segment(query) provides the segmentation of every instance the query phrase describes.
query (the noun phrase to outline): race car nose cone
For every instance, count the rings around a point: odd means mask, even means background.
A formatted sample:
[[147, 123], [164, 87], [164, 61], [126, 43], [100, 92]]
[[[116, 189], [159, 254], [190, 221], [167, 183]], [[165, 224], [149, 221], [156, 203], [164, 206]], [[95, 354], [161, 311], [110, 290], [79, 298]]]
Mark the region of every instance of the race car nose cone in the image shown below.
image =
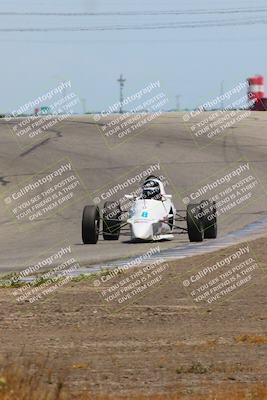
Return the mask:
[[132, 238], [134, 239], [151, 240], [153, 237], [153, 233], [152, 224], [146, 223], [136, 223], [132, 225]]

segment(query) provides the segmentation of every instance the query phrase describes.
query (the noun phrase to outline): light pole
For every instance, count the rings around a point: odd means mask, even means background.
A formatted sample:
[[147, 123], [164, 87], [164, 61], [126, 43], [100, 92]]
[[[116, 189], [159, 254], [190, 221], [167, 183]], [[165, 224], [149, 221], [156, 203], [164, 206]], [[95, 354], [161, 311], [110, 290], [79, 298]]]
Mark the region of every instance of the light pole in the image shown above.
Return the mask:
[[119, 79], [117, 81], [119, 82], [120, 86], [120, 111], [118, 112], [123, 113], [122, 105], [123, 101], [123, 93], [124, 83], [126, 80], [127, 79], [123, 79], [123, 74], [121, 74]]

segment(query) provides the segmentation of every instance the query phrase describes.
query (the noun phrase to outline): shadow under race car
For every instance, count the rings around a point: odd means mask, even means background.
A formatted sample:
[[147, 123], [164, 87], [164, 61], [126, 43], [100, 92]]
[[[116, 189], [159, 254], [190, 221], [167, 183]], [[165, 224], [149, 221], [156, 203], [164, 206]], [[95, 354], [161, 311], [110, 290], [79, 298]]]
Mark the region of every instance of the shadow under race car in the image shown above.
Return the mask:
[[[101, 233], [104, 240], [118, 240], [121, 234], [129, 235], [132, 242], [145, 241], [150, 241], [169, 240], [173, 239], [175, 234], [188, 234], [190, 242], [200, 242], [204, 239], [215, 239], [217, 235], [216, 203], [208, 200], [203, 200], [199, 203], [193, 204], [188, 204], [186, 210], [177, 210], [172, 201], [172, 195], [165, 193], [164, 185], [158, 177], [151, 175], [144, 182], [141, 189], [141, 196], [125, 195], [130, 202], [128, 209], [123, 210], [118, 201], [107, 201], [101, 213], [99, 207], [94, 205], [88, 205], [84, 207], [82, 219], [82, 239], [84, 244], [96, 244]], [[178, 226], [182, 223], [186, 226]]]

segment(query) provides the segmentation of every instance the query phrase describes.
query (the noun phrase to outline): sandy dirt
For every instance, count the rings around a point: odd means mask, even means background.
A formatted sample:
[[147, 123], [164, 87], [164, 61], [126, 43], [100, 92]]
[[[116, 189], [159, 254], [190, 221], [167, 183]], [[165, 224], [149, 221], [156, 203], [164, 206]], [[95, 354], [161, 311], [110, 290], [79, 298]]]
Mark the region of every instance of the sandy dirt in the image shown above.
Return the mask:
[[[236, 292], [234, 296], [228, 296], [220, 303], [200, 308], [193, 304], [178, 278], [197, 266], [210, 262], [211, 257], [223, 258], [229, 249], [215, 253], [186, 259], [170, 264], [161, 283], [142, 297], [137, 297], [122, 310], [114, 312], [115, 307], [107, 308], [91, 280], [69, 283], [45, 298], [31, 304], [27, 301], [17, 304], [11, 289], [0, 289], [1, 315], [1, 362], [4, 363], [7, 354], [11, 360], [30, 359], [34, 362], [40, 357], [49, 357], [49, 368], [53, 371], [50, 384], [60, 375], [64, 376], [65, 382], [71, 392], [89, 390], [95, 393], [129, 394], [134, 393], [163, 393], [179, 391], [186, 393], [203, 393], [218, 384], [232, 385], [237, 384], [247, 385], [267, 382], [267, 303], [266, 296], [267, 282], [264, 269], [267, 265], [267, 239], [263, 238], [250, 243], [263, 270], [261, 274], [255, 278], [250, 286]], [[121, 275], [114, 280], [122, 280]], [[239, 246], [229, 250], [235, 251]]]

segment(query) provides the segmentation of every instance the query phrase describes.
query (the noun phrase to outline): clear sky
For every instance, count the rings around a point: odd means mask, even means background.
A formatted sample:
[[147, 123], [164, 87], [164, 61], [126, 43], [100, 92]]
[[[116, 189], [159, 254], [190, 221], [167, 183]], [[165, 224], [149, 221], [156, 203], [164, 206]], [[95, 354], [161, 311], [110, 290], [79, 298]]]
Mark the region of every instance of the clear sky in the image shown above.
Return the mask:
[[[119, 89], [117, 80], [121, 72], [126, 77], [125, 95], [131, 95], [152, 81], [159, 80], [164, 91], [170, 100], [169, 108], [176, 108], [176, 95], [181, 95], [180, 102], [182, 108], [193, 108], [219, 94], [222, 79], [226, 90], [231, 88], [251, 75], [267, 73], [267, 54], [266, 50], [267, 28], [267, 7], [266, 0], [249, 1], [245, 0], [225, 1], [211, 0], [0, 0], [1, 85], [0, 112], [7, 112], [43, 94], [63, 80], [71, 80], [73, 89], [80, 97], [86, 99], [87, 110], [103, 110], [118, 100]], [[92, 29], [87, 31], [17, 31], [18, 28], [79, 28], [80, 26]], [[45, 12], [50, 13], [94, 13], [94, 15], [31, 15]], [[236, 11], [229, 14], [218, 12], [219, 9]], [[157, 26], [165, 29], [139, 29], [150, 26]], [[30, 15], [10, 15], [11, 12], [20, 13], [30, 13]], [[119, 30], [115, 27], [136, 28]], [[109, 27], [114, 30], [95, 30]], [[186, 28], [179, 28], [180, 24], [187, 24]], [[197, 27], [204, 22], [208, 27]], [[220, 26], [226, 23], [234, 24], [229, 26]], [[177, 16], [176, 11], [185, 13]], [[255, 23], [250, 25], [242, 25], [242, 23]], [[169, 12], [164, 14], [158, 11]]]

